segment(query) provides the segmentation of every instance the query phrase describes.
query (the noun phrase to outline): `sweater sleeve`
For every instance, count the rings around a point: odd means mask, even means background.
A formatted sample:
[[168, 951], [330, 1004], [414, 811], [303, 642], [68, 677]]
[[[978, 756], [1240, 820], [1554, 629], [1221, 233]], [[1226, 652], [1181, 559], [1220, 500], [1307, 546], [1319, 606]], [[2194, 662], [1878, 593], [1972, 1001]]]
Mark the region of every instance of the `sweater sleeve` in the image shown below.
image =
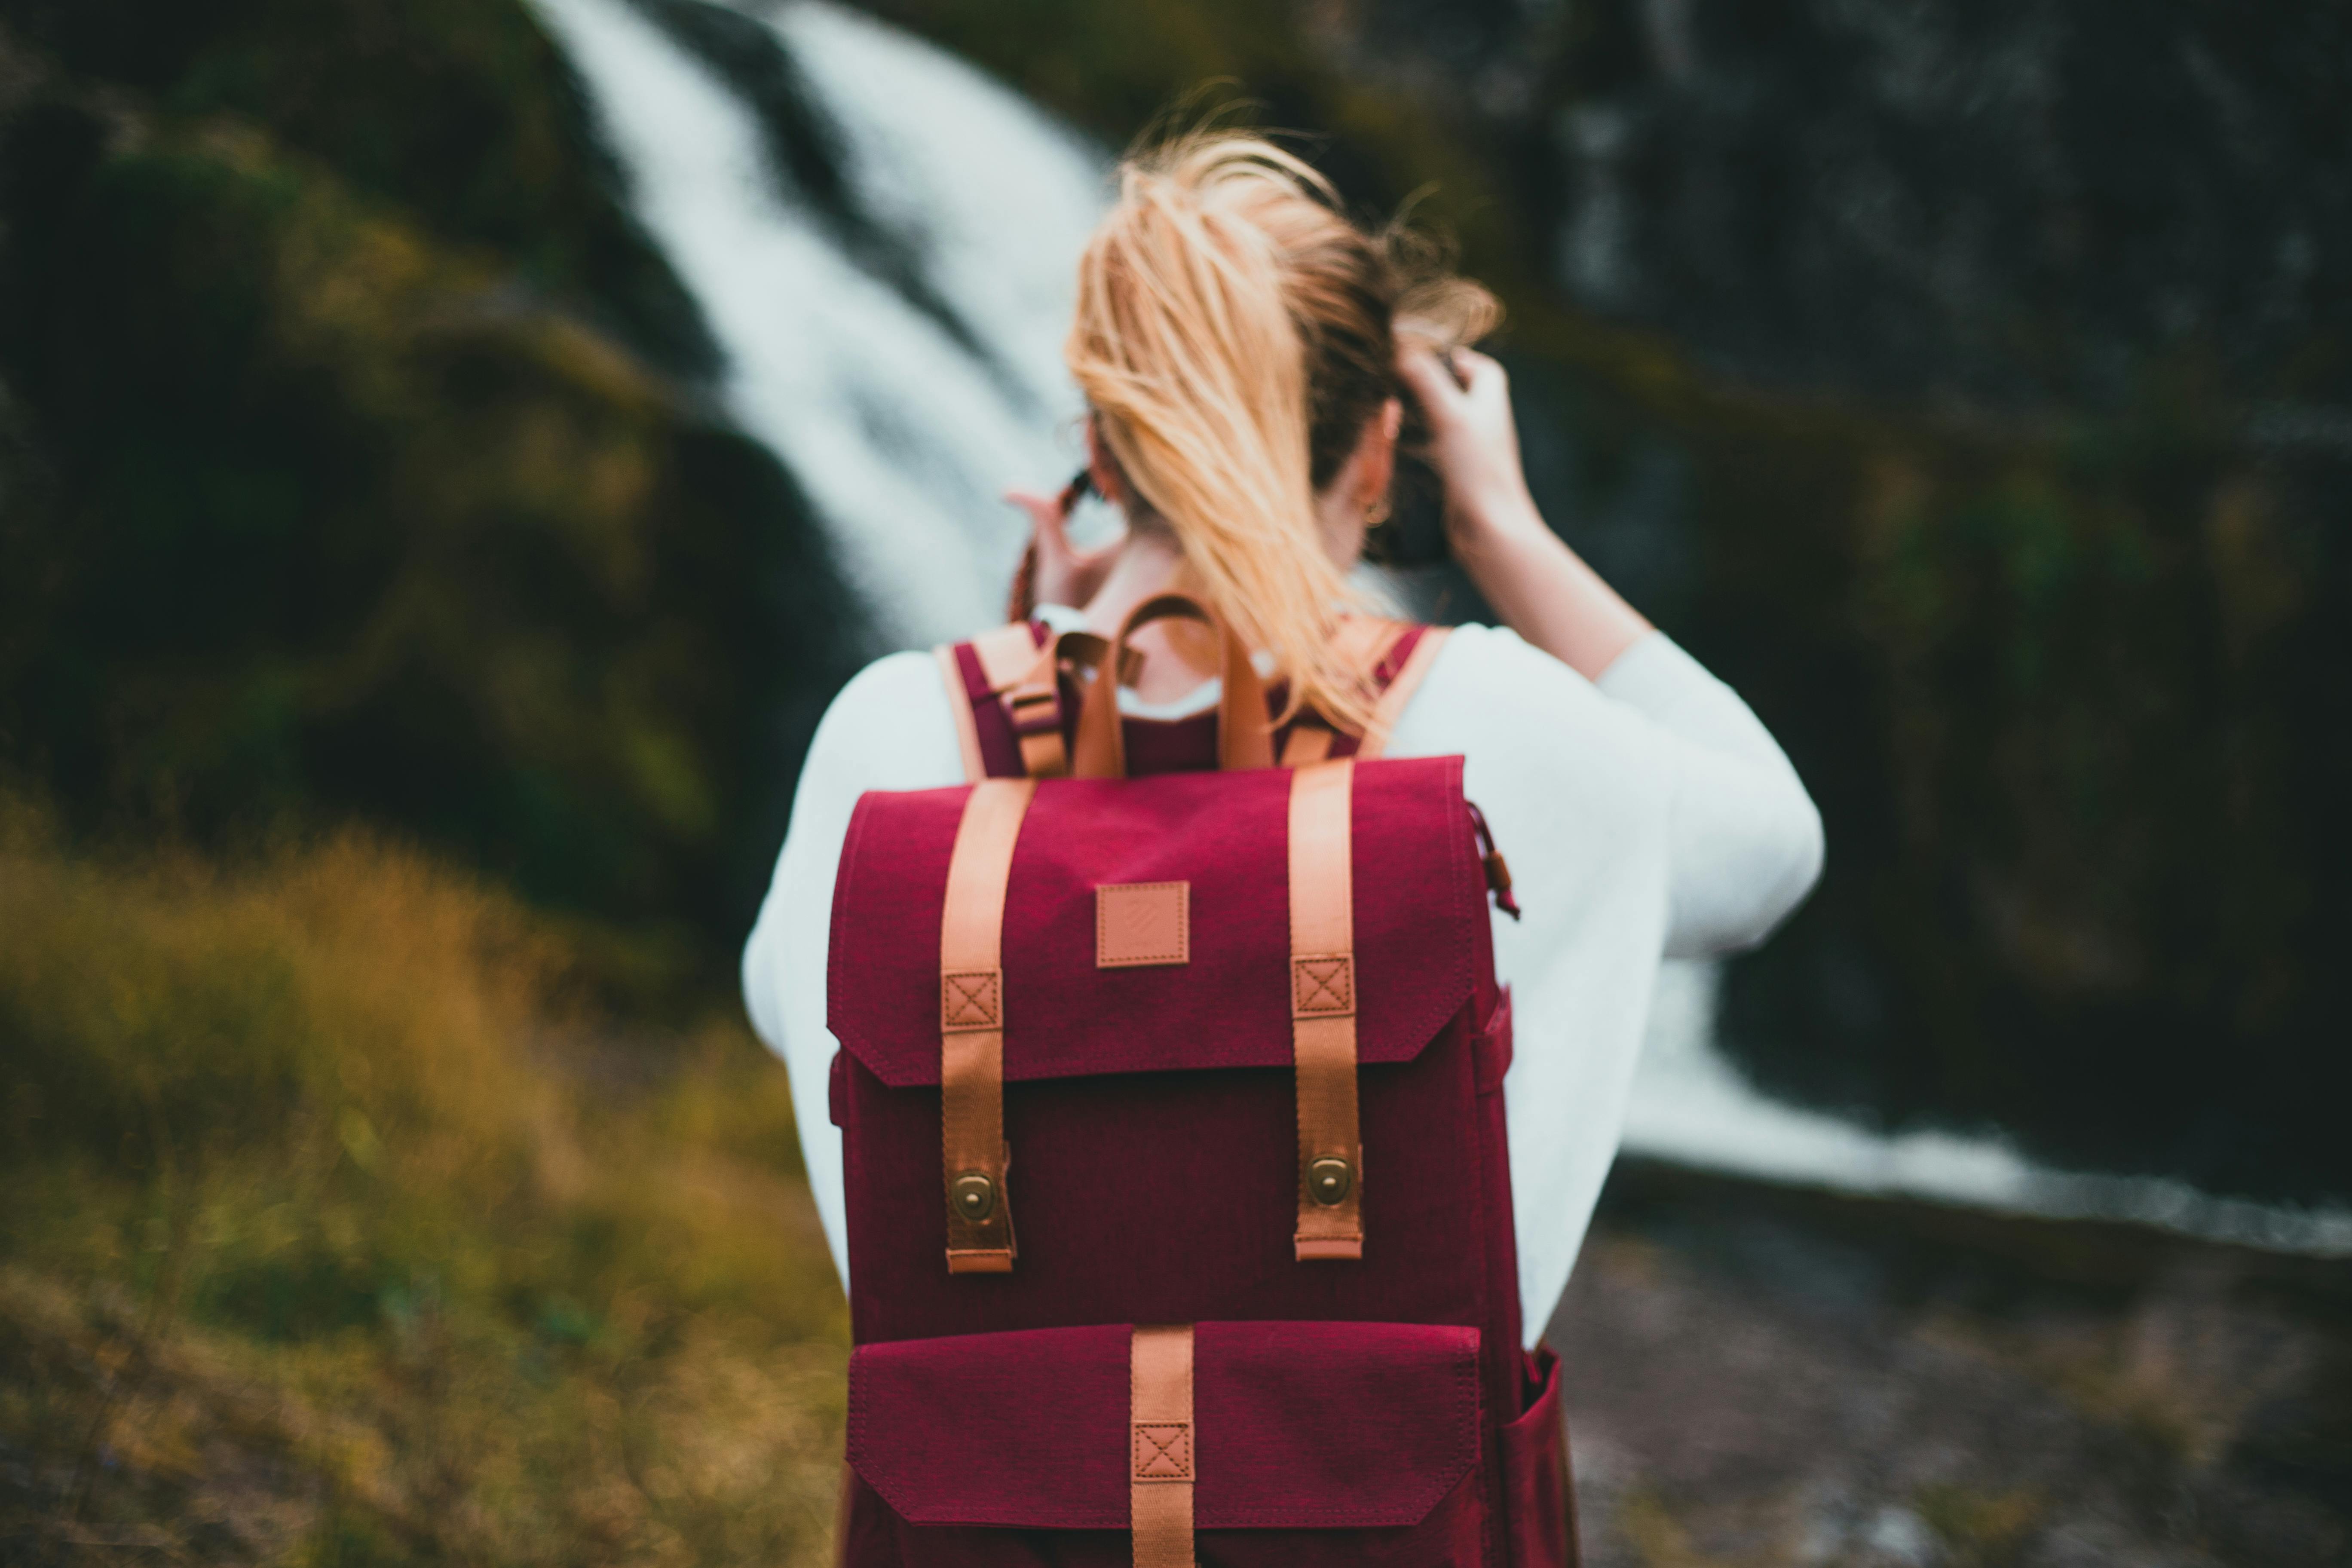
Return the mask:
[[1820, 875], [1824, 853], [1822, 819], [1793, 768], [1764, 726], [1735, 692], [1662, 633], [1651, 633], [1622, 655], [1596, 683], [1602, 695], [1643, 715], [1654, 726], [1670, 797], [1668, 818], [1669, 912], [1664, 952], [1671, 957], [1695, 957], [1755, 946], [1802, 900]]
[[940, 788], [962, 781], [953, 722], [936, 663], [927, 655], [902, 652], [871, 664], [843, 689], [822, 720], [801, 773], [788, 831], [769, 891], [743, 952], [741, 973], [746, 1009], [756, 1033], [786, 1064], [801, 1146], [811, 1190], [836, 1262], [847, 1278], [840, 1133], [830, 1119], [829, 1074], [836, 1042], [826, 1026], [826, 980], [834, 883], [847, 826], [859, 797], [869, 790]]

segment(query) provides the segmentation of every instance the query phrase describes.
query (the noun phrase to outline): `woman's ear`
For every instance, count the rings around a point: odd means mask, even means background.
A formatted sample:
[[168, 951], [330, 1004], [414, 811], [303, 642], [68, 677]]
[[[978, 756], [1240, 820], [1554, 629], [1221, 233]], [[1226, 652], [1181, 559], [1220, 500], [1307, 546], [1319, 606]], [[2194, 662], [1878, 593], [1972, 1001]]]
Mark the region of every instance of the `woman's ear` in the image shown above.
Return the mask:
[[1355, 447], [1337, 474], [1317, 497], [1317, 513], [1327, 552], [1342, 571], [1352, 569], [1362, 554], [1369, 528], [1384, 513], [1384, 504], [1393, 476], [1395, 450], [1402, 424], [1402, 405], [1391, 397], [1366, 423]]

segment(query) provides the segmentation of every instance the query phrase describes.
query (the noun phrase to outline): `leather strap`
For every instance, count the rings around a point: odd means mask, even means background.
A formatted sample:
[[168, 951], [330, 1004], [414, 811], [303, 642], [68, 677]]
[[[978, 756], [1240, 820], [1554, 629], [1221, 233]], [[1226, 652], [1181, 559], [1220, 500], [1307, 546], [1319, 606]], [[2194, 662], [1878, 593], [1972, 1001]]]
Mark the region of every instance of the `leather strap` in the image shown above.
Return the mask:
[[972, 639], [971, 645], [987, 687], [999, 695], [1021, 752], [1024, 773], [1032, 777], [1061, 776], [1068, 771], [1062, 732], [1058, 678], [1066, 637], [1053, 635], [1039, 646], [1025, 620], [993, 629]]
[[948, 873], [940, 940], [943, 1165], [947, 1222], [947, 1261], [950, 1273], [1011, 1272], [1016, 1251], [1006, 1183], [1009, 1152], [1003, 1133], [1003, 1055], [1004, 1001], [1001, 951], [1004, 900], [1013, 851], [1036, 782], [1026, 779], [982, 781], [972, 786], [961, 816]]
[[1356, 1259], [1362, 1252], [1361, 1197], [1362, 1172], [1357, 1096], [1356, 981], [1352, 932], [1351, 800], [1354, 760], [1343, 757], [1293, 771], [1288, 813], [1288, 878], [1292, 1002], [1298, 1142], [1297, 1218], [1294, 1249], [1298, 1261]]
[[1284, 745], [1278, 765], [1293, 768], [1307, 765], [1323, 761], [1329, 753], [1337, 737], [1335, 731], [1318, 723], [1302, 722], [1292, 729]]
[[1135, 1327], [1131, 1340], [1130, 1510], [1134, 1568], [1194, 1568], [1193, 1509], [1197, 1458], [1193, 1417], [1193, 1327], [1185, 1325]]
[[[970, 642], [985, 684], [1003, 701], [1029, 777], [1060, 776], [1072, 767], [1061, 734], [1058, 673], [1065, 665], [1099, 668], [1109, 645], [1088, 632], [1061, 633], [1038, 647], [1024, 621], [982, 633]], [[1355, 750], [1355, 755], [1378, 756], [1392, 724], [1431, 662], [1445, 628], [1428, 627], [1378, 705], [1373, 731]], [[972, 701], [952, 644], [936, 648], [967, 783], [989, 777], [971, 710]], [[1344, 658], [1368, 671], [1375, 671], [1410, 624], [1353, 615], [1343, 618], [1333, 637]], [[1325, 759], [1342, 737], [1311, 718], [1289, 728], [1277, 764], [1293, 768]], [[1141, 656], [1133, 648], [1122, 648], [1122, 678], [1131, 684], [1142, 665]]]
[[[985, 691], [1000, 703], [1020, 756], [1023, 774], [1032, 777], [1059, 777], [1069, 773], [1068, 752], [1065, 742], [1061, 681], [1066, 673], [1078, 676], [1099, 666], [1111, 646], [1103, 637], [1076, 629], [1050, 635], [1043, 644], [1036, 644], [1030, 623], [1018, 622], [981, 634], [969, 642]], [[952, 644], [935, 650], [948, 691], [967, 782], [990, 776], [971, 708], [984, 700], [968, 689]], [[1141, 666], [1141, 656], [1130, 648], [1123, 666], [1130, 681]]]
[[[1094, 633], [1074, 629], [1052, 636], [1027, 673], [1000, 698], [1020, 750], [1024, 772], [1030, 777], [1062, 777], [1071, 771], [1064, 735], [1062, 693], [1065, 674], [1082, 684], [1087, 672], [1099, 669], [1108, 658], [1113, 644]], [[1131, 683], [1139, 675], [1143, 660], [1137, 649], [1126, 648], [1120, 653], [1122, 678]]]
[[1372, 723], [1356, 754], [1366, 761], [1381, 755], [1398, 720], [1433, 665], [1450, 629], [1445, 627], [1431, 626], [1424, 629], [1403, 665], [1384, 689], [1376, 707]]
[[950, 709], [957, 732], [959, 752], [967, 782], [977, 783], [988, 776], [971, 710], [971, 699], [958, 660], [954, 644], [935, 647], [934, 656], [940, 666]]
[[1036, 652], [1026, 673], [1004, 690], [1001, 699], [1020, 749], [1024, 773], [1031, 777], [1059, 777], [1068, 773], [1068, 763], [1061, 726], [1061, 700], [1059, 686], [1063, 638], [1055, 637]]
[[1020, 621], [995, 627], [970, 640], [988, 689], [1000, 693], [1020, 682], [1038, 661], [1040, 649], [1029, 622]]
[[1225, 770], [1270, 767], [1275, 764], [1263, 685], [1247, 652], [1230, 628], [1203, 604], [1184, 594], [1164, 594], [1144, 601], [1128, 615], [1101, 668], [1118, 675], [1093, 681], [1081, 706], [1072, 772], [1078, 777], [1125, 777], [1124, 739], [1117, 704], [1117, 692], [1129, 668], [1129, 637], [1145, 624], [1171, 616], [1186, 616], [1204, 622], [1215, 635], [1220, 647], [1222, 692], [1219, 711], [1219, 767]]

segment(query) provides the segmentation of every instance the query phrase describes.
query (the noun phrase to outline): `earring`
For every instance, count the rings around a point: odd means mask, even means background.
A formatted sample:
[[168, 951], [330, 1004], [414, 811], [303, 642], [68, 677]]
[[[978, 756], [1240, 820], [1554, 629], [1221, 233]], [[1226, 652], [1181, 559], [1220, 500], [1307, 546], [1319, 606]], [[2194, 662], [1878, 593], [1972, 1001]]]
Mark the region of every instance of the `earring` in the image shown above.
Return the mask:
[[1367, 510], [1365, 515], [1365, 525], [1368, 529], [1376, 528], [1389, 520], [1392, 510], [1391, 499], [1385, 493]]

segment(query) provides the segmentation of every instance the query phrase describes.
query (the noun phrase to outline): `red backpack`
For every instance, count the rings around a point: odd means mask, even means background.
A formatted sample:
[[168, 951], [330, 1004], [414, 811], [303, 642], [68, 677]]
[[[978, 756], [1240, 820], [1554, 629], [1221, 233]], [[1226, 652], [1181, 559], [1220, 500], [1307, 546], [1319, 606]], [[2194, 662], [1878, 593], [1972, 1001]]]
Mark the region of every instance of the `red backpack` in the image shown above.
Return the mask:
[[[1555, 1567], [1576, 1560], [1557, 1363], [1523, 1349], [1501, 1083], [1512, 1052], [1508, 997], [1496, 984], [1486, 900], [1509, 893], [1454, 759], [1372, 760], [1442, 632], [1357, 622], [1346, 633], [1384, 696], [1369, 746], [1309, 715], [1268, 735], [1266, 696], [1239, 644], [1192, 601], [1171, 595], [1141, 606], [1113, 642], [1023, 624], [942, 650], [972, 784], [863, 797], [849, 826], [836, 880], [829, 964], [833, 1117], [844, 1131], [853, 1338], [842, 1558], [855, 1568], [1187, 1568]], [[1168, 613], [1207, 619], [1224, 650], [1220, 710], [1178, 724], [1119, 720], [1115, 700], [1133, 627]]]

